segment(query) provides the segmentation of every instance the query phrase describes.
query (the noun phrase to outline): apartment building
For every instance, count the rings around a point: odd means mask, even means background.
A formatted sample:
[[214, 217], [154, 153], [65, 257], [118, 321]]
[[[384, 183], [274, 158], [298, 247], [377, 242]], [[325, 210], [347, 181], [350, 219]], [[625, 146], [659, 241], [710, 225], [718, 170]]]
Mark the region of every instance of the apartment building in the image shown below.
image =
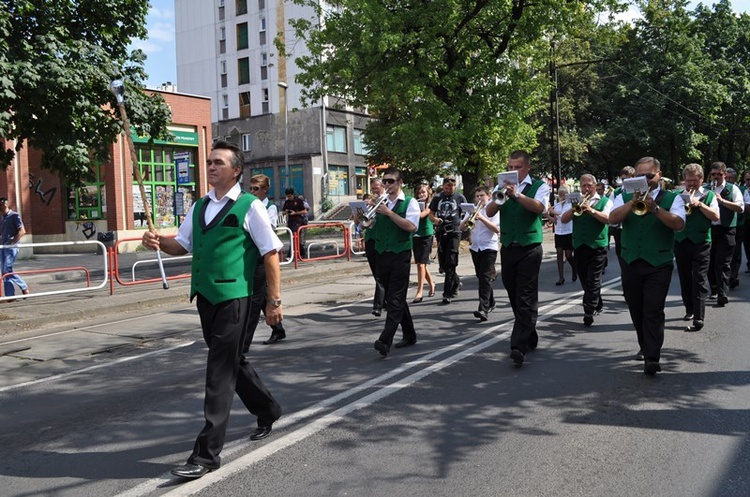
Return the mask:
[[[210, 97], [214, 138], [223, 138], [239, 145], [246, 154], [245, 177], [262, 172], [271, 178], [271, 198], [277, 202], [283, 199], [285, 187], [290, 186], [306, 197], [317, 213], [324, 207], [360, 196], [367, 191], [366, 149], [361, 138], [370, 119], [366, 114], [344, 106], [337, 99], [329, 97], [303, 109], [301, 99], [301, 87], [294, 81], [299, 69], [295, 62], [297, 57], [308, 54], [304, 41], [295, 38], [288, 21], [294, 18], [315, 18], [313, 8], [279, 0], [175, 0], [177, 63], [177, 81], [180, 91]], [[286, 58], [278, 53], [275, 43], [278, 38], [292, 55]]]

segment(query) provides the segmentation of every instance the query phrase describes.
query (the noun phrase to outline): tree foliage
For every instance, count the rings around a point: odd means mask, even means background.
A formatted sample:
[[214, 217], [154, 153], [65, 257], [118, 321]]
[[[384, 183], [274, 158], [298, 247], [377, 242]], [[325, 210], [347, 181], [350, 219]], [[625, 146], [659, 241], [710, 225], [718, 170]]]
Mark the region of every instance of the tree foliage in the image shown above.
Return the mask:
[[[161, 95], [149, 96], [142, 92], [144, 54], [137, 50], [130, 53], [127, 47], [132, 39], [146, 37], [145, 18], [148, 7], [148, 0], [0, 0], [0, 132], [4, 139], [17, 139], [19, 149], [24, 139], [44, 153], [42, 166], [55, 172], [70, 183], [78, 183], [89, 177], [92, 163], [109, 161], [108, 148], [121, 130], [115, 99], [107, 87], [112, 79], [122, 78], [126, 84], [126, 104], [133, 127], [139, 134], [156, 138], [164, 137], [171, 115]], [[9, 150], [2, 158], [0, 167], [6, 167], [14, 152]]]
[[305, 40], [311, 53], [296, 60], [303, 72], [296, 80], [306, 87], [306, 96], [312, 101], [323, 95], [338, 95], [352, 105], [368, 109], [378, 120], [367, 128], [366, 138], [375, 160], [389, 162], [431, 178], [441, 163], [453, 162], [469, 188], [487, 174], [493, 174], [503, 167], [509, 151], [516, 148], [533, 148], [540, 125], [532, 117], [546, 102], [549, 86], [547, 70], [549, 39], [554, 33], [567, 31], [606, 6], [615, 9], [616, 1], [492, 0], [423, 2], [410, 0], [338, 0], [328, 11], [317, 7], [316, 2], [297, 1], [318, 9], [316, 20], [298, 19], [293, 22], [297, 36]]

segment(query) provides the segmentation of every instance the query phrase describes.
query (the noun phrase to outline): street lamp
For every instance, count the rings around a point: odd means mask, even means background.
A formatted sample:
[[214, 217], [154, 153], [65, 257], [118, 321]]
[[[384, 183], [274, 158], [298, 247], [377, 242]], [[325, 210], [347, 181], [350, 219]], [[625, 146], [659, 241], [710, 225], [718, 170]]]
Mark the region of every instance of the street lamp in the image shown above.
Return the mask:
[[288, 188], [290, 185], [290, 174], [288, 156], [288, 110], [287, 95], [288, 85], [282, 81], [278, 83], [279, 88], [283, 89], [284, 93], [284, 154], [285, 176], [284, 189]]

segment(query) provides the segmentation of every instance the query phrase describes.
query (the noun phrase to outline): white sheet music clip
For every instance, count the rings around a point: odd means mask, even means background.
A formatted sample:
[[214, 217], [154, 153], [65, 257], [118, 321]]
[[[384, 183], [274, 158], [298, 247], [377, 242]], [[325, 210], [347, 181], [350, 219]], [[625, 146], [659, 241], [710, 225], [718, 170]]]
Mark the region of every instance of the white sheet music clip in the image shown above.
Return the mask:
[[623, 180], [623, 192], [626, 193], [633, 194], [636, 192], [644, 193], [649, 190], [647, 179], [644, 176], [639, 177], [627, 178]]
[[497, 185], [501, 186], [510, 185], [518, 185], [519, 183], [518, 175], [518, 171], [515, 170], [513, 171], [502, 172], [497, 175]]

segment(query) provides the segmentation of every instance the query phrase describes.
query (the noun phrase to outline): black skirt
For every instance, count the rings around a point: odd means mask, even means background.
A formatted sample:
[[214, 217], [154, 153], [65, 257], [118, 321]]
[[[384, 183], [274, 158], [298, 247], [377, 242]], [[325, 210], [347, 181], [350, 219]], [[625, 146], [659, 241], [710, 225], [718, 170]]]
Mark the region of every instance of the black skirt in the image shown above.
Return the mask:
[[430, 256], [433, 239], [433, 235], [427, 236], [413, 237], [413, 251], [415, 262], [419, 264], [430, 264]]

